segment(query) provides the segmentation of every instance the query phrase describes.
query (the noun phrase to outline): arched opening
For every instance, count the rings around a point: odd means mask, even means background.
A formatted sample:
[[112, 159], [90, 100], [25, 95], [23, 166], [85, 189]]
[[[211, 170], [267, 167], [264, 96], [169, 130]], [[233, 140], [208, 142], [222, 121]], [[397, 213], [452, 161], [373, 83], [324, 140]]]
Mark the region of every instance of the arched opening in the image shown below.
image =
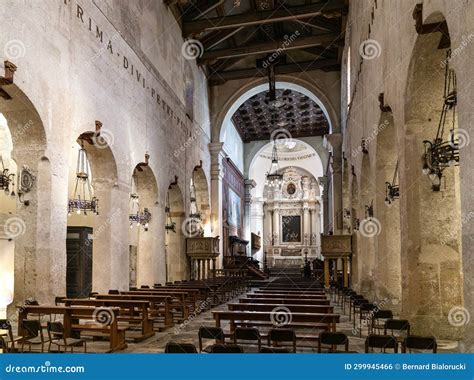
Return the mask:
[[375, 237], [379, 234], [381, 226], [377, 218], [374, 218], [372, 212], [375, 195], [375, 184], [372, 173], [369, 155], [364, 153], [362, 159], [362, 167], [360, 175], [360, 201], [358, 215], [360, 215], [359, 237], [358, 244], [359, 268], [360, 290], [368, 299], [375, 299], [375, 282], [374, 275], [375, 253]]
[[358, 230], [360, 222], [360, 218], [359, 203], [360, 203], [359, 196], [358, 182], [355, 174], [352, 171], [350, 175], [352, 177], [350, 190], [351, 194], [351, 221], [352, 243], [352, 251], [351, 266], [350, 270], [352, 286], [355, 289], [360, 293], [360, 281], [361, 271], [360, 269], [362, 265], [359, 244], [359, 240]]
[[130, 226], [129, 235], [130, 245], [129, 249], [130, 265], [130, 287], [139, 287], [143, 285], [153, 286], [158, 280], [159, 261], [160, 249], [157, 237], [161, 227], [157, 219], [158, 214], [161, 210], [158, 201], [158, 191], [156, 179], [154, 173], [146, 161], [138, 164], [134, 170], [131, 181], [131, 188], [129, 210], [129, 222]]
[[[166, 282], [180, 281], [189, 279], [189, 264], [185, 249], [185, 236], [183, 232], [183, 224], [186, 218], [184, 207], [183, 195], [179, 185], [175, 182], [169, 186], [167, 194], [166, 210], [167, 216], [166, 226], [167, 226], [165, 239], [166, 249], [166, 263], [167, 271]], [[174, 229], [172, 228], [168, 229], [168, 225], [174, 225]]]
[[400, 314], [401, 295], [400, 246], [401, 242], [400, 227], [400, 203], [398, 199], [391, 199], [391, 194], [387, 192], [387, 183], [394, 188], [393, 193], [399, 184], [398, 167], [397, 138], [392, 112], [383, 112], [380, 118], [378, 130], [376, 152], [376, 191], [374, 203], [374, 210], [381, 227], [379, 233], [376, 237], [376, 255], [375, 259], [376, 299], [381, 300], [386, 300], [385, 305], [396, 314]]
[[[125, 225], [128, 211], [123, 204], [125, 200], [118, 186], [117, 168], [115, 159], [106, 137], [94, 132], [83, 132], [71, 147], [71, 156], [69, 176], [69, 202], [70, 214], [68, 218], [67, 249], [67, 294], [71, 296], [75, 294], [86, 295], [89, 291], [106, 292], [111, 289], [125, 289], [128, 285], [128, 251], [117, 236], [122, 236], [122, 229]], [[89, 170], [87, 177], [81, 176], [82, 170]], [[87, 201], [82, 203], [77, 203], [78, 199]], [[72, 202], [76, 202], [76, 206], [71, 208]]]
[[[417, 36], [410, 64], [406, 92], [404, 149], [400, 188], [402, 217], [401, 223], [402, 245], [402, 316], [408, 318], [413, 325], [415, 334], [434, 334], [437, 338], [456, 339], [462, 337], [462, 328], [452, 321], [452, 312], [463, 306], [463, 295], [461, 256], [462, 252], [461, 239], [461, 217], [459, 171], [459, 167], [449, 167], [444, 170], [439, 191], [433, 191], [429, 176], [421, 176], [422, 166], [420, 158], [424, 155], [423, 140], [434, 140], [437, 133], [444, 98], [445, 72], [443, 62], [447, 62], [447, 50], [439, 47], [441, 32], [430, 33]], [[441, 21], [445, 18], [437, 13], [430, 16], [426, 22]], [[442, 139], [449, 140], [449, 126]], [[452, 122], [448, 117], [448, 126]]]
[[46, 146], [46, 137], [43, 124], [34, 106], [26, 95], [14, 84], [8, 84], [11, 80], [1, 77], [3, 84], [0, 99], [0, 155], [3, 161], [0, 165], [1, 174], [5, 176], [0, 189], [0, 314], [5, 315], [9, 306], [9, 318], [16, 319], [17, 312], [12, 305], [22, 303], [30, 297], [42, 302], [51, 301], [54, 294], [64, 293], [64, 248], [57, 244], [63, 231], [52, 227], [52, 210], [56, 205], [51, 205], [56, 192], [51, 187], [51, 169], [48, 160], [45, 156]]
[[[253, 158], [249, 168], [249, 179], [255, 181], [255, 186], [251, 192], [252, 199], [250, 225], [251, 232], [262, 237], [262, 248], [254, 253], [255, 259], [262, 265], [266, 263], [266, 267], [275, 270], [283, 269], [299, 271], [306, 259], [312, 261], [321, 257], [320, 250], [320, 237], [322, 221], [322, 206], [320, 202], [321, 188], [317, 179], [323, 175], [323, 166], [319, 156], [313, 147], [301, 140], [293, 139], [287, 143], [276, 143], [279, 162], [279, 172], [283, 177], [282, 185], [277, 188], [268, 186], [266, 179], [272, 157], [273, 143], [271, 142], [263, 146]], [[294, 237], [288, 238], [289, 234]]]
[[194, 186], [195, 197], [196, 201], [196, 206], [201, 218], [201, 224], [204, 231], [204, 236], [211, 236], [212, 231], [211, 231], [210, 208], [210, 198], [207, 178], [203, 169], [201, 166], [196, 166], [193, 171], [193, 175], [191, 181], [191, 194], [193, 190], [192, 186]]

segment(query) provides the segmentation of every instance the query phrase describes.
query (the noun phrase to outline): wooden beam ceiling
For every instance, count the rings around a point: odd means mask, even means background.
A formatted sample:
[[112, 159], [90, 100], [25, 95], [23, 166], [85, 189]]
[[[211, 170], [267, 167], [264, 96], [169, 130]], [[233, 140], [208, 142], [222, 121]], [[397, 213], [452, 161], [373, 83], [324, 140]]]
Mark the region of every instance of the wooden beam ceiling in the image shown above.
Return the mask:
[[[321, 69], [325, 71], [336, 71], [341, 69], [337, 59], [319, 59], [315, 60], [274, 66], [276, 74], [285, 74], [309, 71]], [[214, 72], [208, 76], [209, 84], [214, 85], [223, 84], [225, 81], [232, 80], [259, 77], [263, 77], [267, 76], [267, 69], [250, 68], [245, 69], [226, 71], [220, 71]]]
[[183, 36], [195, 36], [207, 31], [241, 27], [244, 26], [259, 25], [271, 23], [309, 18], [326, 14], [333, 14], [336, 12], [346, 12], [346, 7], [343, 1], [329, 1], [295, 7], [282, 7], [276, 10], [263, 11], [259, 12], [252, 12], [236, 15], [203, 19], [196, 20], [183, 23]]
[[227, 48], [208, 51], [204, 52], [204, 53], [199, 61], [201, 63], [206, 63], [210, 61], [235, 57], [253, 55], [257, 54], [272, 53], [280, 50], [284, 51], [307, 48], [315, 46], [339, 46], [342, 42], [339, 35], [333, 34], [324, 34], [320, 35], [302, 38], [297, 38], [289, 44], [287, 39], [283, 40], [260, 43], [255, 43], [233, 48]]

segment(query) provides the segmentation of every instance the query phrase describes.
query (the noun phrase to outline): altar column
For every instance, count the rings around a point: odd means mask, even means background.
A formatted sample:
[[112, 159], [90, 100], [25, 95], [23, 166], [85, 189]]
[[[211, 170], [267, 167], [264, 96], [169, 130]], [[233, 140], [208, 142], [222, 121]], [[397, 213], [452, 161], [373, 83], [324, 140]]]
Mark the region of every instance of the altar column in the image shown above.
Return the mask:
[[[256, 182], [250, 178], [245, 181], [245, 186], [244, 209], [244, 239], [250, 242], [251, 240], [251, 209], [252, 201], [251, 190], [256, 186]], [[251, 243], [246, 248], [247, 256], [251, 257]]]
[[304, 241], [304, 245], [307, 246], [311, 244], [311, 230], [310, 217], [309, 206], [307, 202], [304, 202], [303, 207], [303, 221]]
[[272, 245], [278, 245], [279, 243], [279, 206], [275, 205], [273, 209], [273, 219], [272, 238]]
[[[224, 157], [222, 149], [223, 145], [223, 142], [209, 143], [209, 149], [211, 156], [211, 222], [212, 236], [216, 237], [219, 236], [223, 236], [222, 226], [223, 224], [221, 212], [223, 207], [222, 194], [222, 182], [223, 174], [221, 168]], [[219, 252], [223, 252], [223, 241], [222, 238], [219, 242]], [[219, 255], [217, 267], [222, 267], [222, 255]]]

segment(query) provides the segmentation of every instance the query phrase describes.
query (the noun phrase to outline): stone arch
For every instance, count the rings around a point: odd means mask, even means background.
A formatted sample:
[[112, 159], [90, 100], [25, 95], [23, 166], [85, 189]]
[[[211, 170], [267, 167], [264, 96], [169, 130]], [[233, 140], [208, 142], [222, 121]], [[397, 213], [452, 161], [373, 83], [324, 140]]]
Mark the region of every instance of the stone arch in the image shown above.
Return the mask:
[[375, 299], [375, 284], [374, 275], [375, 253], [375, 238], [379, 231], [374, 229], [379, 221], [370, 217], [367, 212], [367, 207], [373, 206], [375, 192], [375, 188], [371, 165], [371, 161], [368, 154], [363, 153], [362, 159], [361, 170], [359, 178], [360, 194], [359, 212], [360, 217], [359, 238], [359, 242], [358, 246], [360, 282], [361, 293], [368, 299]]
[[359, 253], [359, 237], [357, 232], [355, 228], [360, 221], [360, 215], [359, 206], [360, 202], [359, 197], [359, 191], [357, 177], [353, 171], [351, 166], [350, 183], [350, 190], [351, 196], [350, 200], [351, 216], [352, 247], [351, 270], [351, 282], [352, 287], [358, 291], [360, 291], [360, 268], [362, 264], [361, 260], [361, 256]]
[[201, 165], [194, 167], [193, 174], [193, 180], [195, 188], [196, 194], [196, 199], [197, 207], [201, 215], [202, 225], [206, 236], [210, 236], [211, 232], [210, 227], [210, 195], [207, 177]]
[[400, 226], [400, 203], [398, 199], [386, 204], [386, 182], [392, 183], [395, 175], [395, 184], [399, 184], [399, 180], [395, 174], [398, 163], [397, 145], [393, 143], [397, 140], [396, 129], [392, 112], [382, 112], [380, 117], [376, 145], [376, 189], [374, 203], [374, 209], [376, 217], [380, 223], [381, 228], [379, 233], [376, 237], [375, 280], [376, 297], [379, 301], [387, 299], [384, 308], [391, 309], [395, 314], [399, 314], [401, 301], [401, 276], [400, 247], [401, 243]]
[[130, 213], [149, 211], [151, 215], [151, 219], [147, 226], [139, 226], [130, 224], [130, 286], [136, 286], [146, 285], [151, 286], [158, 282], [159, 265], [160, 255], [163, 255], [159, 242], [158, 236], [162, 226], [159, 222], [158, 214], [163, 211], [158, 201], [158, 188], [156, 178], [151, 167], [146, 163], [140, 163], [135, 166], [132, 178], [132, 191], [136, 191], [138, 197], [137, 202], [129, 207]]
[[[406, 87], [404, 147], [401, 176], [401, 233], [404, 238], [401, 245], [402, 289], [402, 316], [410, 320], [417, 334], [433, 334], [439, 338], [460, 338], [463, 332], [461, 327], [456, 327], [449, 323], [449, 316], [451, 311], [463, 306], [463, 291], [461, 257], [462, 253], [461, 234], [461, 219], [459, 167], [447, 168], [443, 173], [444, 178], [440, 192], [432, 191], [430, 179], [421, 175], [422, 164], [420, 159], [423, 153], [423, 140], [433, 140], [436, 134], [443, 100], [444, 80], [444, 64], [446, 60], [446, 49], [439, 49], [441, 33], [435, 32], [430, 34], [418, 35], [412, 52]], [[438, 12], [429, 16], [426, 22], [441, 21], [445, 18]], [[445, 132], [444, 141], [448, 138]]]
[[[268, 87], [268, 82], [266, 78], [256, 78], [243, 86], [232, 94], [223, 105], [217, 114], [212, 124], [211, 137], [212, 142], [219, 142], [221, 137], [221, 131], [223, 126], [229, 120], [240, 105], [246, 100], [256, 94], [266, 90]], [[289, 88], [300, 92], [308, 96], [318, 104], [325, 113], [330, 125], [330, 132], [338, 130], [339, 124], [339, 116], [328, 97], [324, 93], [315, 83], [311, 83], [303, 79], [285, 75], [277, 76], [276, 88]]]
[[[65, 231], [52, 226], [52, 206], [55, 189], [51, 189], [51, 169], [46, 153], [47, 149], [46, 136], [44, 125], [35, 106], [21, 88], [4, 77], [0, 77], [5, 84], [1, 87], [0, 102], [0, 114], [4, 119], [3, 136], [8, 145], [10, 171], [15, 175], [13, 188], [16, 195], [9, 200], [11, 210], [6, 213], [0, 212], [1, 232], [7, 243], [0, 245], [0, 253], [2, 264], [1, 277], [8, 279], [8, 283], [1, 285], [10, 289], [9, 299], [13, 298], [13, 304], [23, 303], [27, 298], [34, 297], [40, 302], [52, 301], [54, 294], [64, 294], [65, 266], [64, 247], [58, 244]], [[26, 166], [37, 179], [30, 191], [18, 198], [18, 174]], [[6, 200], [3, 193], [0, 197], [0, 204], [5, 204]], [[12, 317], [18, 312], [10, 307]], [[7, 308], [6, 304], [0, 305], [0, 309]]]
[[189, 279], [190, 273], [189, 264], [185, 249], [185, 236], [183, 232], [183, 224], [186, 218], [184, 207], [184, 200], [182, 191], [177, 183], [174, 183], [169, 186], [167, 195], [169, 200], [170, 214], [173, 222], [176, 223], [175, 231], [167, 230], [165, 239], [166, 245], [167, 271], [167, 282], [181, 281]]
[[[78, 136], [76, 142], [85, 148], [87, 154], [87, 158], [89, 162], [92, 180], [93, 195], [98, 199], [98, 214], [92, 217], [91, 224], [93, 228], [92, 239], [92, 291], [105, 292], [111, 289], [127, 290], [129, 285], [129, 258], [128, 245], [125, 238], [128, 232], [128, 196], [130, 189], [130, 184], [119, 181], [118, 177], [117, 162], [106, 135], [101, 136], [91, 131], [85, 131]], [[76, 155], [72, 155], [73, 160], [71, 168], [75, 170]]]

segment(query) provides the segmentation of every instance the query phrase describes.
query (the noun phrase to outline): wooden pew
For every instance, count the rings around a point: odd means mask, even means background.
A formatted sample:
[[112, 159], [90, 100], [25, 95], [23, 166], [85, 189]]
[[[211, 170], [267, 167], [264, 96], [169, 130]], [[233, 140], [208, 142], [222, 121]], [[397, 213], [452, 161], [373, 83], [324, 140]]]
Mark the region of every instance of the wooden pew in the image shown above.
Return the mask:
[[194, 301], [189, 300], [188, 296], [190, 292], [182, 291], [156, 291], [153, 289], [141, 289], [141, 290], [121, 292], [120, 294], [127, 295], [163, 295], [171, 297], [171, 302], [170, 307], [180, 312], [181, 320], [185, 320], [189, 318], [190, 313], [190, 309], [194, 309]]
[[229, 303], [227, 308], [231, 311], [272, 311], [280, 307], [288, 308], [291, 312], [300, 313], [313, 313], [332, 314], [334, 311], [334, 307], [329, 305], [321, 305], [299, 304], [287, 304], [283, 305], [279, 304], [251, 303]]
[[239, 303], [257, 303], [264, 304], [262, 303], [275, 304], [282, 304], [280, 305], [289, 304], [294, 304], [325, 305], [330, 305], [330, 300], [326, 299], [296, 299], [274, 298], [246, 298], [244, 297], [239, 299]]
[[287, 294], [307, 294], [322, 295], [326, 296], [326, 294], [324, 291], [304, 290], [267, 290], [257, 289], [253, 291], [255, 292], [253, 293], [264, 294], [274, 293]]
[[130, 337], [136, 342], [142, 341], [155, 335], [153, 328], [153, 320], [149, 318], [150, 302], [146, 300], [128, 300], [106, 299], [70, 299], [66, 298], [64, 301], [66, 306], [74, 306], [78, 305], [83, 306], [94, 306], [95, 308], [102, 307], [118, 307], [121, 311], [118, 317], [118, 322], [126, 322], [130, 327], [125, 331], [136, 331], [136, 327], [139, 323], [141, 326], [141, 335], [134, 337]]
[[[274, 312], [246, 311], [213, 311], [213, 316], [217, 327], [221, 327], [221, 322], [225, 320], [230, 321], [230, 330], [233, 334], [237, 323], [242, 324], [250, 325], [254, 322], [264, 322], [270, 325], [274, 325]], [[316, 327], [315, 325], [327, 326], [328, 331], [336, 331], [336, 325], [340, 320], [340, 315], [336, 314], [308, 313], [291, 313], [291, 323], [285, 325], [286, 328], [303, 327]]]
[[164, 321], [164, 325], [159, 330], [174, 326], [173, 317], [171, 311], [171, 301], [172, 297], [167, 295], [159, 295], [139, 294], [135, 295], [131, 294], [112, 294], [114, 295], [106, 294], [99, 294], [94, 297], [97, 299], [127, 300], [139, 300], [146, 301], [150, 302], [151, 307], [149, 313], [152, 320], [153, 320], [157, 317], [162, 317]]
[[[26, 306], [16, 306], [19, 310], [18, 334], [22, 337], [23, 333], [21, 324], [21, 320], [28, 319], [28, 314], [32, 314], [36, 316], [40, 313], [50, 315], [63, 315], [64, 337], [74, 337], [75, 333], [79, 333], [83, 331], [91, 331], [108, 335], [111, 349], [107, 352], [113, 352], [125, 349], [127, 345], [125, 341], [125, 329], [118, 327], [118, 318], [120, 314], [119, 308], [108, 308], [107, 311], [111, 317], [107, 325], [101, 325], [97, 323], [91, 323], [97, 312], [97, 307], [79, 306], [44, 306], [38, 305]], [[79, 320], [87, 320], [90, 324], [79, 324]]]
[[266, 294], [258, 293], [247, 293], [247, 298], [286, 298], [286, 299], [290, 298], [299, 299], [326, 299], [328, 298], [324, 295], [312, 295], [300, 294], [294, 295], [290, 294], [274, 293], [264, 293]]

